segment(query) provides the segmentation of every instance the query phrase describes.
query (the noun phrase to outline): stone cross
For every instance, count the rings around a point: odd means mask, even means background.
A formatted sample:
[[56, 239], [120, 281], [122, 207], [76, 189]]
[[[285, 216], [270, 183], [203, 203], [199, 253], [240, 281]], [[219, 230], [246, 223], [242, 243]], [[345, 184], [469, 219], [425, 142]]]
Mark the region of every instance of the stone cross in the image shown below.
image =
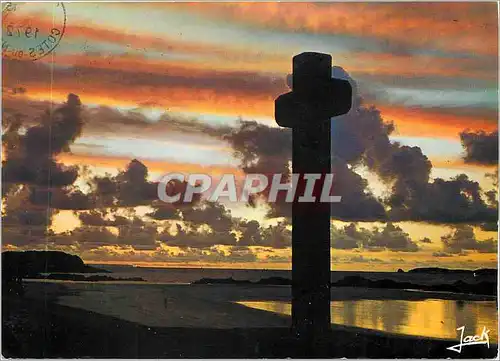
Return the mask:
[[[345, 114], [351, 109], [352, 89], [348, 81], [332, 78], [332, 59], [330, 55], [318, 53], [306, 52], [293, 57], [292, 91], [278, 97], [275, 102], [275, 119], [279, 126], [292, 128], [293, 140], [293, 155], [292, 159], [293, 173], [300, 175], [297, 187], [297, 195], [304, 186], [303, 174], [310, 173], [322, 174], [322, 178], [316, 182], [317, 189], [321, 189], [325, 174], [331, 173], [331, 117]], [[300, 203], [295, 196], [292, 212], [292, 327], [305, 356], [322, 354], [321, 344], [325, 345], [331, 328], [330, 321], [330, 210], [331, 204], [318, 202], [312, 203]]]

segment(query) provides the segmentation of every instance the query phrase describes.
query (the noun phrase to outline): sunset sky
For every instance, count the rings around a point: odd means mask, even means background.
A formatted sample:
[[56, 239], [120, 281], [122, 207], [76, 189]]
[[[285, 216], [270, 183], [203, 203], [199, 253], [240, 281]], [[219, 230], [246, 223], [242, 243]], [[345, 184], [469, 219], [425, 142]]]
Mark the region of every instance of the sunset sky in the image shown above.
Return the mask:
[[[85, 261], [95, 263], [122, 263], [180, 267], [289, 268], [291, 255], [289, 214], [283, 205], [270, 205], [261, 199], [256, 206], [226, 201], [211, 205], [202, 200], [172, 209], [160, 204], [149, 192], [165, 172], [208, 173], [216, 179], [229, 172], [241, 182], [246, 172], [281, 173], [291, 161], [291, 132], [278, 128], [274, 119], [274, 98], [288, 91], [287, 80], [293, 56], [307, 50], [332, 54], [333, 64], [344, 69], [355, 88], [356, 98], [351, 113], [333, 120], [333, 149], [342, 204], [332, 211], [332, 269], [337, 270], [371, 270], [390, 271], [424, 266], [466, 268], [497, 267], [498, 82], [497, 3], [446, 3], [66, 3], [66, 29], [55, 51], [36, 61], [3, 57], [2, 95], [3, 125], [3, 208], [2, 240], [4, 249], [59, 249], [80, 255]], [[59, 9], [47, 4], [24, 4], [8, 21], [50, 28]], [[78, 95], [82, 105], [75, 112], [69, 102], [60, 114], [68, 126], [57, 126], [56, 114], [70, 93]], [[47, 174], [65, 179], [47, 186]], [[13, 44], [22, 48], [22, 39]]]

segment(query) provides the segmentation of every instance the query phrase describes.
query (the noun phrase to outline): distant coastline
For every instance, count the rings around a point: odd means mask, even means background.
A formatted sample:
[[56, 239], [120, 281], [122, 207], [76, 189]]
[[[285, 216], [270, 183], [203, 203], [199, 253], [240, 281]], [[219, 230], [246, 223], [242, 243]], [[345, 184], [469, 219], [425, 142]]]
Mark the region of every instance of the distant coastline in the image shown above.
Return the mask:
[[496, 276], [499, 270], [490, 268], [485, 268], [474, 270], [455, 269], [451, 269], [435, 267], [428, 267], [426, 268], [415, 268], [408, 271], [408, 273], [419, 273], [442, 274], [453, 274], [451, 273], [460, 274], [473, 274], [477, 276]]
[[[88, 282], [148, 282], [144, 278], [132, 276], [122, 277], [115, 277], [94, 273], [112, 273], [111, 271], [91, 265], [86, 265], [80, 257], [57, 251], [7, 251], [2, 253], [3, 283], [9, 285], [19, 285], [23, 279], [31, 279]], [[459, 278], [467, 275], [469, 283], [459, 279], [453, 282], [439, 282], [435, 284], [422, 284], [413, 280], [378, 279], [378, 280], [369, 279], [368, 275], [348, 275], [331, 283], [331, 287], [349, 287], [391, 289], [412, 289], [426, 291], [431, 291], [497, 296], [497, 269], [486, 268], [474, 270], [435, 268], [414, 268], [406, 272], [399, 270], [393, 273], [412, 275], [425, 275], [444, 276], [455, 275]], [[220, 278], [212, 278], [206, 277], [195, 280], [191, 284], [253, 285], [288, 286], [292, 284], [291, 277], [281, 276], [263, 277], [257, 280], [237, 279], [232, 277]]]
[[[409, 271], [407, 273], [430, 274], [472, 274], [477, 279], [477, 283], [469, 283], [459, 280], [451, 284], [441, 284], [427, 285], [408, 282], [395, 281], [390, 279], [376, 280], [372, 280], [359, 276], [347, 276], [340, 280], [331, 283], [331, 287], [352, 287], [407, 290], [412, 289], [426, 291], [448, 292], [480, 295], [497, 296], [497, 281], [493, 282], [484, 280], [485, 277], [497, 276], [497, 269], [458, 270], [439, 268], [417, 268]], [[231, 278], [205, 278], [192, 282], [192, 284], [200, 284], [249, 285], [284, 285], [291, 286], [293, 281], [290, 278], [276, 277], [263, 278], [257, 281], [243, 280], [238, 280]]]

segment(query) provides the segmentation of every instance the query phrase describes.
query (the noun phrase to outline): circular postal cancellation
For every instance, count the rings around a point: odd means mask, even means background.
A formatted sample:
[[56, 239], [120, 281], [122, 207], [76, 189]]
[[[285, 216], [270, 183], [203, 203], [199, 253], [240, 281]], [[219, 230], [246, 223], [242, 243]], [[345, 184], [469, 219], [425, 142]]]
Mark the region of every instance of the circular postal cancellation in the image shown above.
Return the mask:
[[66, 11], [63, 2], [33, 2], [29, 3], [17, 2], [7, 2], [2, 4], [2, 58], [22, 60], [37, 60], [49, 54], [56, 49], [64, 34], [66, 25]]

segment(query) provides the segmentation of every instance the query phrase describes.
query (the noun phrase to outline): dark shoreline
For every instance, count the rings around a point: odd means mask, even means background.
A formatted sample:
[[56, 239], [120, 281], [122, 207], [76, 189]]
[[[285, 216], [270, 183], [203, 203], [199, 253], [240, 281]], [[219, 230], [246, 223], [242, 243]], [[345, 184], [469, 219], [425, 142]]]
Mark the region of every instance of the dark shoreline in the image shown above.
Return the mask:
[[[4, 357], [27, 357], [38, 358], [42, 357], [157, 358], [249, 358], [308, 357], [297, 345], [287, 328], [244, 328], [222, 329], [196, 328], [168, 328], [150, 327], [84, 310], [55, 304], [52, 298], [44, 301], [13, 296], [5, 296], [2, 301], [3, 324], [2, 328], [2, 353]], [[392, 335], [344, 327], [332, 329], [330, 348], [324, 357], [371, 358], [492, 358], [497, 355], [497, 346], [492, 344], [489, 349], [481, 345], [465, 347], [461, 354], [445, 349], [457, 342], [451, 341]]]
[[28, 279], [43, 280], [70, 281], [87, 282], [146, 282], [143, 278], [139, 277], [124, 277], [126, 278], [119, 277], [115, 277], [104, 275], [96, 275], [86, 276], [81, 274], [63, 273], [52, 273], [45, 275], [39, 274]]
[[[484, 281], [472, 284], [461, 281], [457, 281], [451, 284], [440, 284], [426, 285], [407, 282], [400, 282], [387, 279], [374, 281], [369, 279], [358, 276], [348, 276], [336, 282], [331, 282], [329, 286], [333, 288], [348, 287], [353, 287], [381, 289], [416, 290], [427, 292], [447, 292], [461, 294], [484, 296], [497, 296], [497, 283]], [[197, 285], [209, 285], [213, 284], [220, 285], [234, 285], [257, 286], [267, 285], [280, 286], [292, 286], [292, 280], [288, 278], [278, 277], [273, 277], [263, 278], [257, 281], [243, 280], [239, 280], [230, 278], [203, 278], [193, 282], [190, 284]]]

